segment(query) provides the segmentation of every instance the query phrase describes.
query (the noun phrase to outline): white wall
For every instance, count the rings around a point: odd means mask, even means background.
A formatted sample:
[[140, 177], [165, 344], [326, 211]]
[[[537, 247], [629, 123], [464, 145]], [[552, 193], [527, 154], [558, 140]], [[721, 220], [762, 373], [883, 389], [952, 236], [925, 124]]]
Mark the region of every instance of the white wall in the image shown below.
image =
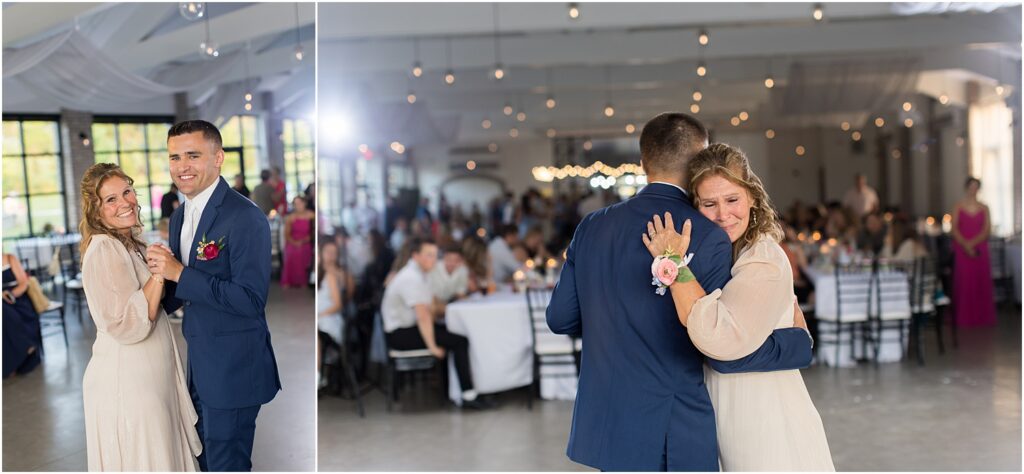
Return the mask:
[[[551, 189], [551, 183], [542, 183], [533, 179], [532, 168], [536, 166], [548, 166], [554, 163], [551, 142], [546, 139], [525, 139], [498, 142], [499, 152], [452, 156], [449, 152], [451, 147], [447, 145], [429, 145], [416, 147], [415, 153], [419, 174], [419, 185], [422, 193], [431, 199], [431, 203], [436, 206], [441, 185], [454, 174], [468, 175], [481, 174], [499, 178], [504, 184], [506, 189], [519, 196], [532, 186], [544, 192]], [[449, 192], [445, 197], [450, 200], [476, 199], [481, 201], [481, 207], [485, 208], [486, 201], [492, 195], [491, 186], [479, 182], [475, 185], [459, 183], [453, 190], [464, 188], [469, 191], [480, 188], [480, 194], [466, 197], [456, 196]], [[465, 168], [466, 161], [471, 159], [477, 162], [478, 168], [471, 172]], [[488, 168], [492, 163], [497, 168]], [[458, 168], [451, 168], [452, 163]]]

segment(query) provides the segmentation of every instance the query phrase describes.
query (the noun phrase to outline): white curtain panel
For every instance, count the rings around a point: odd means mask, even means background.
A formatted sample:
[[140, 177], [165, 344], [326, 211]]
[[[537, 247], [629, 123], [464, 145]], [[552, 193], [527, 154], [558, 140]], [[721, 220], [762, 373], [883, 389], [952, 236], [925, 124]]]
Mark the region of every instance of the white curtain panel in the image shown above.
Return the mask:
[[4, 51], [4, 79], [17, 80], [40, 97], [47, 97], [64, 104], [86, 110], [99, 109], [108, 104], [140, 102], [209, 84], [214, 84], [227, 75], [237, 64], [241, 54], [237, 53], [224, 56], [215, 60], [178, 64], [155, 71], [152, 79], [120, 67], [117, 62], [93, 45], [91, 41], [75, 30], [26, 47]]

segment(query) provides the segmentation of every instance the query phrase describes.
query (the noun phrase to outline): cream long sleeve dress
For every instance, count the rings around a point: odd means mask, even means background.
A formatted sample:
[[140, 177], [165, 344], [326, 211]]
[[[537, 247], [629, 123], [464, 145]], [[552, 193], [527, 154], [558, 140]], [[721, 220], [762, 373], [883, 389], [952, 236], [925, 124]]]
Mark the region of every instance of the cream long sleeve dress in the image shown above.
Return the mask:
[[[705, 382], [715, 410], [721, 464], [724, 471], [835, 471], [820, 417], [809, 395], [799, 370], [732, 374], [721, 374], [705, 365]], [[720, 360], [735, 360], [750, 354], [760, 347], [775, 329], [793, 327], [794, 301], [792, 270], [783, 249], [769, 238], [762, 237], [739, 255], [732, 269], [732, 278], [723, 289], [717, 290], [697, 301], [689, 315], [687, 331], [696, 347], [710, 357]]]
[[88, 466], [89, 471], [199, 471], [196, 458], [203, 448], [194, 425], [198, 418], [191, 401], [184, 376], [178, 349], [165, 313], [161, 308], [155, 321], [149, 321], [147, 302], [141, 289], [151, 275], [142, 257], [134, 252], [129, 252], [117, 239], [104, 235], [95, 235], [83, 256], [83, 281], [89, 309], [97, 330], [92, 356], [84, 374], [83, 387]]

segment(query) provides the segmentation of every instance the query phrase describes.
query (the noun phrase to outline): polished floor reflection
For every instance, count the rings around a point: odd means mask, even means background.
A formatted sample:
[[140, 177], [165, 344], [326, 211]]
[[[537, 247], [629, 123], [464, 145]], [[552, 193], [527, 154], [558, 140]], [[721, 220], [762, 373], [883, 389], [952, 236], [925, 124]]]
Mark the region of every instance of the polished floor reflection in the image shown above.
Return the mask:
[[[920, 367], [913, 361], [843, 369], [816, 366], [803, 372], [805, 381], [824, 422], [836, 468], [843, 471], [1021, 471], [1021, 309], [1002, 309], [998, 328], [959, 330], [959, 348], [952, 349], [947, 335], [947, 352], [941, 356], [935, 349], [934, 331], [926, 332], [926, 366]], [[320, 471], [415, 470], [472, 470], [563, 471], [586, 469], [569, 461], [564, 454], [572, 412], [572, 402], [542, 402], [527, 411], [519, 393], [503, 395], [501, 408], [486, 412], [463, 412], [451, 407], [440, 408], [427, 399], [387, 414], [379, 390], [368, 394], [366, 419], [357, 417], [354, 402], [329, 395], [319, 400], [319, 467]]]
[[[89, 320], [81, 326], [73, 310], [68, 316], [69, 349], [65, 350], [58, 328], [44, 329], [45, 362], [30, 374], [3, 381], [3, 471], [86, 471], [86, 447], [81, 388], [83, 374], [90, 356], [96, 328]], [[253, 470], [258, 471], [314, 471], [315, 420], [314, 303], [312, 289], [283, 290], [276, 284], [272, 284], [267, 314], [283, 387], [274, 400], [263, 407], [259, 415], [253, 453]], [[180, 347], [186, 347], [178, 329]]]

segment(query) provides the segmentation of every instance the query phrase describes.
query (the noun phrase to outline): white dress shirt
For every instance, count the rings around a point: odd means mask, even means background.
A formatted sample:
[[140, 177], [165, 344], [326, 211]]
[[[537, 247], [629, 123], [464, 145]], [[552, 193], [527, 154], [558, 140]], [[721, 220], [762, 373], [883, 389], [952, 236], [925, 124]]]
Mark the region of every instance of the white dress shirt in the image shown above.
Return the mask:
[[503, 237], [499, 236], [494, 238], [488, 247], [488, 252], [492, 261], [493, 277], [496, 282], [503, 282], [511, 278], [513, 274], [523, 264], [517, 260], [508, 244]]
[[219, 182], [219, 179], [197, 195], [192, 199], [186, 199], [183, 203], [184, 209], [183, 222], [180, 237], [180, 250], [182, 254], [182, 265], [188, 266], [192, 246], [199, 223], [206, 206]]

